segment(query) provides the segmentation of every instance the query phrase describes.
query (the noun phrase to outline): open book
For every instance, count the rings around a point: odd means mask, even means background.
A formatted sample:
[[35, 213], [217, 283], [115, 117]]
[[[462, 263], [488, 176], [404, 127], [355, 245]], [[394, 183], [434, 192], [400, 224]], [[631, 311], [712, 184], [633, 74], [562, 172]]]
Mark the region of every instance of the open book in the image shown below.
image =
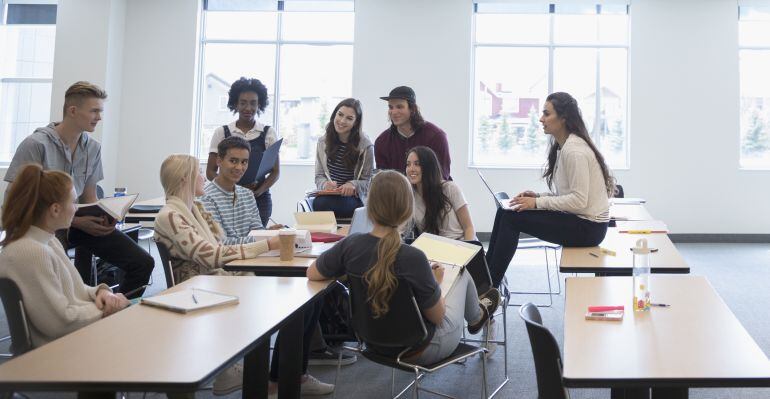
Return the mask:
[[296, 224], [295, 228], [299, 230], [307, 230], [311, 232], [337, 233], [337, 226], [336, 219], [333, 211], [323, 211], [321, 212], [298, 212], [294, 213]]
[[412, 244], [412, 246], [422, 250], [430, 261], [442, 264], [445, 268], [443, 280], [440, 286], [442, 293], [442, 297], [446, 297], [449, 291], [453, 288], [458, 277], [464, 270], [465, 266], [471, 261], [481, 248], [480, 246], [427, 233], [422, 233]]
[[172, 293], [141, 299], [141, 303], [147, 305], [157, 307], [176, 312], [183, 313], [229, 304], [237, 304], [240, 299], [236, 296], [228, 295], [196, 288], [192, 288]]
[[119, 221], [123, 219], [130, 208], [137, 198], [139, 194], [132, 194], [123, 196], [103, 198], [94, 203], [84, 204], [78, 204], [77, 207], [76, 216], [101, 216], [105, 215], [109, 217], [111, 222], [116, 220]]

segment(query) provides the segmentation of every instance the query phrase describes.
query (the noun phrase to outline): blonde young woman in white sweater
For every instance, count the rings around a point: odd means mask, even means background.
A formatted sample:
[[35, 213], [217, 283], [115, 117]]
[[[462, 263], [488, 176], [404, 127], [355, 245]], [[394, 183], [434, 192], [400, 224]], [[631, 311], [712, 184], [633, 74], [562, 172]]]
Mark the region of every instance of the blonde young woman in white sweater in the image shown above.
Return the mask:
[[11, 278], [20, 289], [30, 329], [32, 345], [38, 347], [129, 306], [129, 301], [121, 294], [113, 294], [109, 287], [103, 284], [94, 287], [86, 286], [54, 233], [58, 230], [68, 228], [76, 211], [76, 195], [71, 177], [65, 173], [53, 170], [45, 171], [38, 164], [31, 164], [23, 167], [10, 187], [5, 198], [2, 214], [3, 226], [6, 233], [0, 258], [0, 277]]
[[602, 156], [590, 138], [575, 99], [567, 93], [557, 92], [547, 96], [540, 121], [546, 134], [551, 136], [546, 170], [543, 175], [551, 191], [539, 194], [532, 191], [522, 192], [510, 201], [511, 206], [519, 206], [515, 211], [498, 209], [491, 236], [487, 258], [494, 286], [499, 286], [518, 245], [519, 233], [523, 232], [541, 239], [566, 246], [579, 247], [597, 246], [605, 237], [609, 221], [609, 198], [615, 189], [614, 180]]

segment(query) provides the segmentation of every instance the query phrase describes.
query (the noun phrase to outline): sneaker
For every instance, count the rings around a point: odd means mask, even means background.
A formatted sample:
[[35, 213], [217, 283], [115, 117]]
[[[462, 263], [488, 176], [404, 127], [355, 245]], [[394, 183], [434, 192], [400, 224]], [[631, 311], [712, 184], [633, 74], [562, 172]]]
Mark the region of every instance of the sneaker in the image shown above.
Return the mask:
[[479, 302], [479, 307], [483, 316], [475, 323], [469, 323], [467, 328], [470, 334], [474, 335], [478, 333], [487, 322], [490, 318], [490, 314], [485, 305]]
[[[496, 324], [495, 319], [491, 319], [488, 324], [483, 327], [483, 331], [485, 336], [491, 341], [495, 339], [497, 323]], [[485, 346], [487, 350], [486, 357], [489, 358], [494, 354], [499, 344], [492, 342], [490, 342]]]
[[308, 374], [306, 379], [301, 385], [301, 395], [324, 395], [332, 393], [334, 390], [335, 386], [332, 384], [323, 383], [311, 375]]
[[[329, 349], [322, 352], [311, 352], [309, 356], [308, 365], [313, 366], [322, 366], [327, 365], [336, 366], [339, 359], [338, 357], [339, 353], [336, 353]], [[346, 366], [355, 363], [357, 359], [356, 355], [347, 353], [343, 351], [340, 366]]]
[[479, 297], [479, 301], [486, 307], [491, 317], [498, 308], [501, 299], [501, 295], [499, 290], [495, 288], [491, 288]]
[[238, 390], [242, 389], [243, 379], [243, 367], [241, 363], [237, 363], [225, 370], [216, 377], [213, 384], [213, 394], [217, 396], [223, 396]]

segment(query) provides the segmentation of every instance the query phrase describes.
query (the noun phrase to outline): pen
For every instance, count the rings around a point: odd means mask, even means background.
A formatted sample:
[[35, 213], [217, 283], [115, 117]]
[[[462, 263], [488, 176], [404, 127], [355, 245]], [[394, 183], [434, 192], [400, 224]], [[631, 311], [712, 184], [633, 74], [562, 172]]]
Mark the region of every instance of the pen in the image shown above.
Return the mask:
[[144, 289], [149, 286], [148, 285], [144, 285], [123, 294], [123, 295], [127, 297], [136, 293], [143, 289]]
[[629, 230], [625, 233], [632, 234], [651, 234], [652, 232], [652, 230]]
[[195, 295], [194, 288], [192, 291], [192, 298], [195, 304], [198, 304], [198, 301]]
[[658, 307], [668, 307], [672, 306], [670, 304], [660, 303], [650, 303], [651, 306]]
[[600, 258], [598, 257], [600, 256], [592, 252], [589, 252], [590, 255], [596, 258]]
[[[269, 218], [269, 222], [270, 221], [275, 224], [278, 225], [280, 224], [276, 222], [276, 221], [271, 218]], [[287, 225], [281, 225], [285, 228], [289, 228], [289, 226]]]

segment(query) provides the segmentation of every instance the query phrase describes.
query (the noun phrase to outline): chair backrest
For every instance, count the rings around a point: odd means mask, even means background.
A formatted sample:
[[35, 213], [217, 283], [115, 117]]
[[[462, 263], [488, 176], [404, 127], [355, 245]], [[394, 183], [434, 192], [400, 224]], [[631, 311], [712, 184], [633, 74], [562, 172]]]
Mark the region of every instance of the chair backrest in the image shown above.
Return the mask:
[[313, 197], [307, 197], [297, 202], [296, 209], [297, 212], [311, 212], [313, 211], [312, 206]]
[[10, 331], [11, 341], [10, 351], [15, 356], [20, 355], [32, 349], [32, 343], [27, 318], [23, 306], [22, 295], [17, 285], [13, 280], [6, 278], [0, 278], [0, 298], [2, 301]]
[[348, 274], [348, 280], [350, 284], [351, 318], [354, 330], [360, 341], [378, 348], [415, 348], [428, 337], [428, 332], [410, 286], [404, 279], [398, 279], [398, 284], [389, 302], [389, 312], [375, 319], [368, 300], [367, 285], [362, 276]]
[[171, 265], [170, 258], [171, 258], [169, 250], [166, 245], [160, 242], [161, 241], [156, 241], [156, 245], [163, 265], [166, 282], [168, 288], [173, 287], [175, 284], [173, 273], [173, 269]]
[[534, 359], [538, 390], [538, 398], [567, 399], [568, 395], [562, 381], [562, 361], [557, 341], [548, 329], [543, 326], [541, 316], [536, 306], [530, 302], [521, 306], [519, 313], [525, 323], [529, 337]]
[[624, 198], [624, 191], [622, 185], [616, 183], [615, 190], [613, 197], [616, 198]]

